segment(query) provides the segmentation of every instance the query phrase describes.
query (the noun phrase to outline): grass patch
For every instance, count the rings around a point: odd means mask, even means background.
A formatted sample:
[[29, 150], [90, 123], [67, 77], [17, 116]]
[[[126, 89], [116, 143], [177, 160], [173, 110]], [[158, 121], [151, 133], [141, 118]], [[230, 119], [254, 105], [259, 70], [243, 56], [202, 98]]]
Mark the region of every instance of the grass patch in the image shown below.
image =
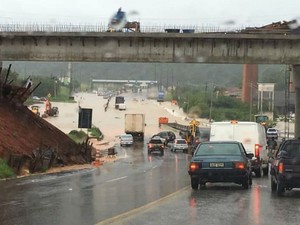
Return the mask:
[[0, 179], [11, 177], [15, 175], [12, 169], [8, 166], [6, 161], [2, 159], [0, 159]]
[[85, 141], [87, 137], [87, 134], [83, 131], [72, 130], [68, 135], [69, 137], [77, 143], [81, 143]]
[[88, 129], [88, 131], [90, 135], [90, 137], [94, 137], [98, 139], [99, 140], [101, 140], [103, 138], [103, 134], [102, 133], [98, 127], [92, 126], [92, 128]]
[[92, 126], [93, 127], [87, 130], [88, 134], [85, 132], [81, 130], [80, 131], [74, 130], [71, 131], [68, 135], [69, 137], [77, 143], [81, 143], [85, 141], [86, 141], [87, 137], [92, 138], [98, 138], [96, 139], [101, 140], [103, 139], [103, 135], [99, 128]]

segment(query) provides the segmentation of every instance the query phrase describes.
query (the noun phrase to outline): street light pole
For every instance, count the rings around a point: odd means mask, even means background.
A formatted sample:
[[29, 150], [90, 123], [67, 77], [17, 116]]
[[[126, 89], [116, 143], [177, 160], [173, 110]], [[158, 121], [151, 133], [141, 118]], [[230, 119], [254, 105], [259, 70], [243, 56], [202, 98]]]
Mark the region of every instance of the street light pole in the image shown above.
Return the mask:
[[253, 103], [252, 104], [253, 98], [253, 88], [252, 90], [253, 86], [252, 88], [252, 83], [250, 83], [250, 110], [249, 121], [252, 121], [252, 105]]

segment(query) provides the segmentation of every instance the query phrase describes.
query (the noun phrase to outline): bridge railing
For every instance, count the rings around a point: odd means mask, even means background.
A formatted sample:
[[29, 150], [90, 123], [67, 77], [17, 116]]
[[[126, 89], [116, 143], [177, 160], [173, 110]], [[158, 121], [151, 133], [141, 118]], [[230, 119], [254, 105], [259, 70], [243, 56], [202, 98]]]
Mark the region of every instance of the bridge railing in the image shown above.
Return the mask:
[[[79, 25], [73, 24], [0, 24], [0, 32], [86, 32], [84, 33], [93, 32], [107, 32], [108, 28], [107, 24], [84, 24], [86, 25], [78, 24]], [[179, 25], [181, 26], [173, 25], [153, 25], [149, 26], [141, 26], [141, 32], [150, 33], [163, 33], [167, 32], [178, 33], [196, 33], [217, 32], [235, 32], [241, 30], [241, 28], [218, 27], [214, 26], [204, 25]], [[124, 32], [131, 32], [131, 31], [123, 29]]]

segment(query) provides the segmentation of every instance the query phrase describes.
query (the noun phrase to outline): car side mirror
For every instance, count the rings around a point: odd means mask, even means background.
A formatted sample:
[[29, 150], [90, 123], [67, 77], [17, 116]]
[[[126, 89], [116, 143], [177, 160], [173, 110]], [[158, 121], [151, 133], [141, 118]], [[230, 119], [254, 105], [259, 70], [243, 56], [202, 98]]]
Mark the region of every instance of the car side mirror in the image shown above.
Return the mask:
[[254, 154], [252, 153], [248, 153], [246, 154], [247, 158], [252, 159], [254, 156]]

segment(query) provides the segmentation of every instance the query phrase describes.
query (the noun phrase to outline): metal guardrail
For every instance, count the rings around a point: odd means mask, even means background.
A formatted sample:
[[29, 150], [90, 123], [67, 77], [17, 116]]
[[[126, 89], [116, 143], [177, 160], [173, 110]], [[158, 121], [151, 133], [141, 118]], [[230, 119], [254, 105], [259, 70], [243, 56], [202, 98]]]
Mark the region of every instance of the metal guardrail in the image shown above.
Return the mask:
[[172, 128], [182, 131], [188, 131], [189, 129], [189, 125], [184, 125], [176, 123], [167, 123], [163, 125], [166, 125]]

